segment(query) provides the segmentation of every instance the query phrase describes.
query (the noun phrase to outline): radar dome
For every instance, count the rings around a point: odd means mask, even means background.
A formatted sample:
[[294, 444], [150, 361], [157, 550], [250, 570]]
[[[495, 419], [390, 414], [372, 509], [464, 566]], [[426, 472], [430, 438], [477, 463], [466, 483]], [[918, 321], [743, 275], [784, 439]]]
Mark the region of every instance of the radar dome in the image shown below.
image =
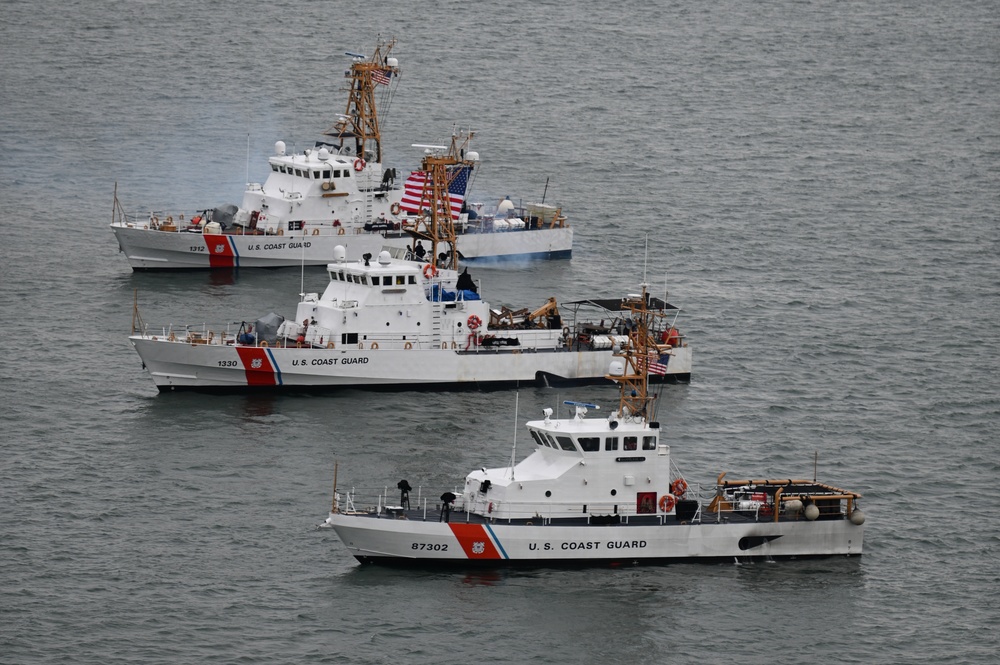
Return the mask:
[[277, 155], [285, 155], [286, 150], [286, 146], [285, 142], [279, 140], [275, 143], [274, 150]]
[[318, 159], [324, 161], [328, 161], [330, 158], [330, 152], [326, 147], [322, 147], [318, 153]]
[[386, 59], [386, 63], [388, 67], [394, 68], [398, 67], [398, 62], [397, 58], [391, 57], [390, 57]]
[[480, 159], [479, 153], [475, 151], [470, 151], [466, 153], [466, 157], [469, 161], [478, 162]]
[[342, 263], [346, 260], [346, 250], [345, 246], [341, 245], [336, 245], [333, 250], [333, 258], [335, 262]]
[[386, 266], [390, 264], [391, 260], [391, 256], [389, 252], [383, 249], [378, 256], [378, 263], [381, 265]]
[[612, 376], [623, 376], [625, 371], [624, 361], [617, 359], [612, 361], [609, 365], [609, 374]]

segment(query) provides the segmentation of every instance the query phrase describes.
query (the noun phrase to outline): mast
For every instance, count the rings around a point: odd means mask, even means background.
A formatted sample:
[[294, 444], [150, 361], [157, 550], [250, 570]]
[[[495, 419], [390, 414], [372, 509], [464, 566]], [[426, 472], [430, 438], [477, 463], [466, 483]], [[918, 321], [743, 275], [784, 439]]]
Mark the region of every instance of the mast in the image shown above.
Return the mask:
[[650, 372], [650, 364], [659, 362], [661, 354], [669, 352], [670, 346], [658, 342], [655, 338], [656, 320], [665, 318], [666, 314], [664, 309], [651, 309], [650, 297], [647, 289], [647, 283], [642, 283], [642, 294], [632, 294], [623, 299], [622, 310], [630, 312], [627, 322], [628, 326], [628, 343], [627, 348], [616, 350], [613, 356], [624, 359], [624, 370], [621, 376], [609, 375], [605, 377], [619, 384], [620, 389], [619, 418], [636, 418], [651, 422], [655, 415], [655, 398], [648, 394], [648, 379]]
[[[339, 139], [341, 149], [346, 142], [353, 142], [354, 154], [368, 161], [382, 162], [381, 135], [378, 108], [376, 101], [376, 85], [390, 86], [401, 72], [396, 58], [389, 56], [397, 40], [384, 41], [379, 39], [372, 57], [366, 59], [364, 55], [352, 53], [345, 54], [353, 57], [351, 68], [344, 73], [350, 81], [349, 96], [345, 114], [340, 117], [337, 123], [322, 134]], [[391, 90], [386, 96], [391, 96]]]
[[[412, 237], [411, 250], [415, 250], [417, 241], [425, 240], [431, 243], [431, 255], [438, 268], [458, 269], [458, 256], [454, 221], [451, 212], [451, 202], [449, 191], [453, 181], [458, 178], [463, 169], [470, 168], [474, 165], [473, 153], [467, 154], [467, 147], [475, 133], [454, 133], [447, 154], [440, 154], [445, 146], [429, 146], [417, 145], [432, 151], [425, 155], [420, 169], [425, 173], [421, 194], [420, 211], [414, 226], [406, 230]], [[441, 258], [443, 252], [446, 256]]]

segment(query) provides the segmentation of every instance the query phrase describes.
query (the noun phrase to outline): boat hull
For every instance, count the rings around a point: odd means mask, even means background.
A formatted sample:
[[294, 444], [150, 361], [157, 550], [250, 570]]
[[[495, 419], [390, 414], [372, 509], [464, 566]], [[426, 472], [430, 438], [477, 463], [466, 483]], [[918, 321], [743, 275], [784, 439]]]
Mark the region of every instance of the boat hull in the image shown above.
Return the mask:
[[[269, 268], [308, 265], [325, 266], [331, 262], [334, 248], [339, 245], [346, 247], [346, 260], [358, 260], [366, 253], [377, 255], [385, 247], [407, 248], [410, 241], [409, 236], [350, 232], [340, 235], [329, 228], [315, 228], [316, 234], [275, 235], [205, 234], [198, 232], [152, 230], [137, 224], [112, 224], [112, 229], [123, 252], [134, 270]], [[571, 227], [488, 233], [470, 233], [457, 236], [457, 249], [466, 261], [540, 259], [567, 259], [571, 257], [573, 236]]]
[[567, 526], [453, 522], [449, 523], [386, 519], [346, 514], [331, 514], [325, 525], [334, 529], [352, 555], [362, 563], [404, 566], [489, 567], [622, 564], [627, 565], [654, 564], [689, 561], [709, 562], [754, 559], [779, 559], [862, 555], [864, 528], [847, 520], [721, 523], [584, 526]]
[[[165, 336], [133, 335], [130, 340], [160, 391], [183, 389], [222, 391], [346, 388], [405, 390], [430, 387], [442, 389], [503, 387], [519, 383], [562, 384], [583, 384], [603, 381], [612, 357], [611, 350], [583, 351], [554, 350], [536, 351], [502, 349], [465, 351], [461, 349], [419, 348], [402, 349], [340, 348], [285, 348], [171, 341]], [[677, 382], [690, 381], [691, 353], [689, 346], [675, 349], [664, 380]]]

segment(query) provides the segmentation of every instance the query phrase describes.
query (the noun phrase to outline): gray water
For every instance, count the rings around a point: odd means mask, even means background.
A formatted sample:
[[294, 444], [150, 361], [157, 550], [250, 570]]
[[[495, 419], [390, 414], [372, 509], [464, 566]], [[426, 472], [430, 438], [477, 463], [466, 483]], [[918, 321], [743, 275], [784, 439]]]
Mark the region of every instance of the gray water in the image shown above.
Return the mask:
[[[5, 355], [0, 388], [0, 663], [454, 663], [487, 662], [994, 663], [998, 645], [998, 398], [1000, 101], [1000, 2], [823, 3], [814, 0], [709, 4], [507, 2], [503, 3], [99, 2], [5, 2], [0, 13], [0, 218]], [[493, 392], [250, 396], [159, 395], [126, 341], [134, 296], [149, 323], [239, 321], [272, 311], [290, 314], [301, 288], [322, 289], [322, 270], [133, 275], [108, 229], [115, 182], [127, 208], [185, 211], [239, 200], [246, 178], [261, 181], [274, 140], [306, 148], [343, 108], [343, 51], [370, 52], [376, 35], [396, 36], [403, 77], [384, 126], [388, 161], [403, 170], [419, 164], [417, 144], [445, 141], [455, 126], [474, 129], [483, 164], [474, 192], [483, 200], [506, 195], [562, 204], [577, 232], [573, 261], [475, 270], [491, 302], [519, 305], [634, 291], [644, 275], [686, 310], [681, 325], [695, 347], [694, 381], [663, 390], [659, 412], [683, 472], [703, 483], [719, 474], [809, 477], [817, 455], [820, 479], [864, 493], [866, 555], [855, 560], [464, 574], [360, 569], [331, 532], [315, 530], [329, 508], [334, 463], [341, 484], [450, 486], [472, 468], [504, 464], [519, 422], [568, 397], [612, 404], [610, 387]]]

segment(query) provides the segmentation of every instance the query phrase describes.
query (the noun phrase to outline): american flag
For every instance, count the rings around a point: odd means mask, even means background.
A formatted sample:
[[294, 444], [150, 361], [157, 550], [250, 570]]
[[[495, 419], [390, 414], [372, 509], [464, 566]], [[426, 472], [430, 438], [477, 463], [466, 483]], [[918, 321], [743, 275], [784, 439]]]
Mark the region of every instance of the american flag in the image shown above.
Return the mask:
[[391, 74], [392, 74], [391, 70], [374, 69], [372, 75], [373, 80], [378, 84], [387, 85], [390, 83]]
[[[667, 366], [670, 356], [669, 352], [658, 357], [652, 354], [650, 355], [647, 370], [649, 374], [655, 374], [663, 377], [667, 372]], [[640, 369], [646, 364], [642, 358], [640, 358], [638, 364]]]
[[[400, 203], [402, 209], [409, 212], [418, 213], [423, 209], [430, 209], [430, 201], [424, 201], [423, 197], [425, 184], [429, 178], [427, 172], [416, 171], [411, 173], [404, 183], [404, 192]], [[449, 200], [452, 219], [456, 220], [461, 211], [468, 182], [470, 167], [460, 167], [455, 171], [448, 174], [451, 179], [448, 189]], [[431, 190], [428, 186], [427, 193], [431, 195]]]

